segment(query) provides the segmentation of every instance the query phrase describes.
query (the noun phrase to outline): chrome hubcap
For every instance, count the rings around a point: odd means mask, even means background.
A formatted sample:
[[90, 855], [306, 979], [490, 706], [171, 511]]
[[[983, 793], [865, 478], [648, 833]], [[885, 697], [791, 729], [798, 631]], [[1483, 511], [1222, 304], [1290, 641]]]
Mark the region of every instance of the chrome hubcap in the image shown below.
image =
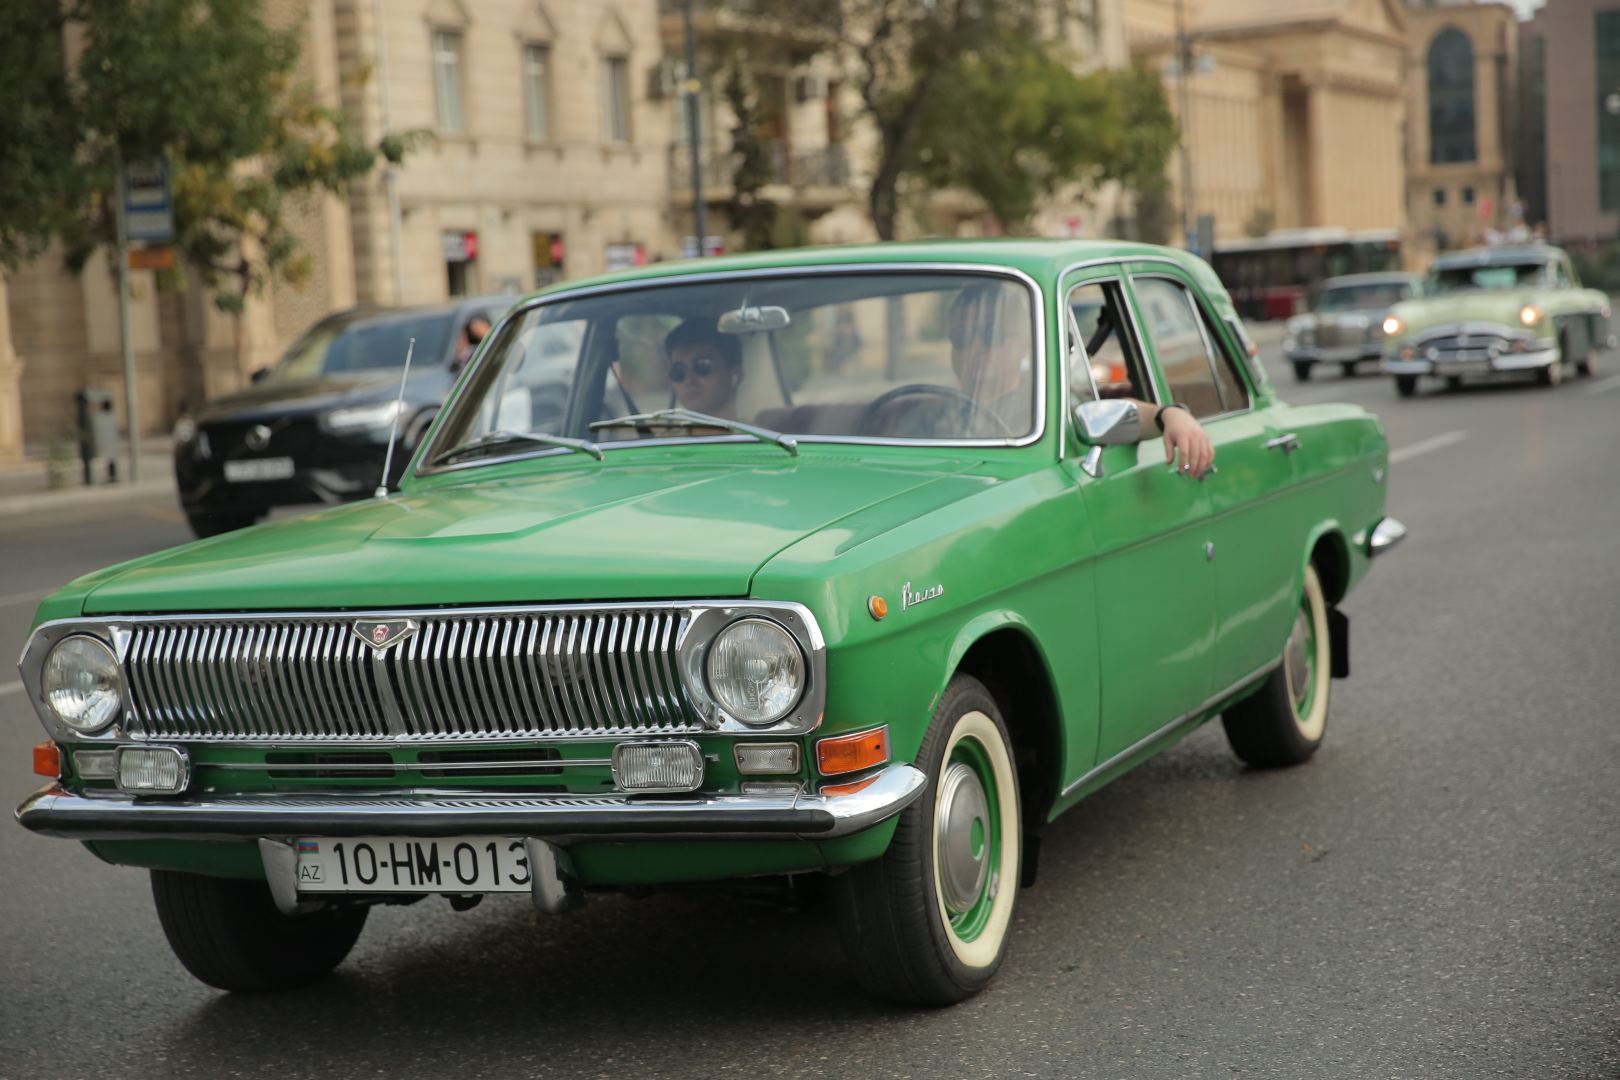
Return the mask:
[[1308, 659], [1308, 647], [1310, 624], [1306, 611], [1301, 610], [1298, 614], [1285, 651], [1285, 660], [1288, 682], [1295, 708], [1302, 708], [1310, 689], [1310, 675]]
[[953, 913], [966, 912], [978, 901], [989, 869], [988, 803], [983, 785], [973, 769], [964, 763], [958, 762], [949, 766], [940, 780], [936, 819], [936, 852], [946, 907]]

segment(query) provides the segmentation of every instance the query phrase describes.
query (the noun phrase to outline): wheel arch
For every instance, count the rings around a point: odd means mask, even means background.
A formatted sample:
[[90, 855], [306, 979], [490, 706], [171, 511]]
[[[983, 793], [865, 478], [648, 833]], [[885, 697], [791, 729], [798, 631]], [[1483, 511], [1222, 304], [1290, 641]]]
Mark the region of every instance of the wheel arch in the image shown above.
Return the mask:
[[954, 643], [946, 669], [950, 678], [959, 673], [969, 674], [984, 684], [1000, 706], [1012, 742], [1026, 833], [1043, 823], [1060, 790], [1065, 750], [1061, 708], [1049, 660], [1030, 627], [1017, 615], [1006, 612], [980, 618], [965, 627]]
[[1300, 568], [1300, 578], [1302, 583], [1305, 565], [1315, 566], [1322, 588], [1324, 597], [1329, 605], [1337, 604], [1349, 590], [1351, 567], [1349, 544], [1338, 521], [1327, 521], [1318, 525], [1311, 534], [1305, 549], [1305, 559]]

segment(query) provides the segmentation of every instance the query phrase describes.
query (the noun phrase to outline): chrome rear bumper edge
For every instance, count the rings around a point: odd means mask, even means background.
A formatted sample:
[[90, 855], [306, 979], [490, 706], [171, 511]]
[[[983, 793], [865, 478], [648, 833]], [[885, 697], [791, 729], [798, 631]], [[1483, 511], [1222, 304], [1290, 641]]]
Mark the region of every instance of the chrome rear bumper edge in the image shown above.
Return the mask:
[[1372, 531], [1368, 541], [1368, 553], [1370, 557], [1385, 553], [1405, 539], [1408, 530], [1399, 520], [1389, 517], [1381, 519]]
[[927, 776], [909, 764], [886, 766], [875, 782], [855, 793], [842, 795], [574, 796], [392, 795], [372, 796], [223, 796], [169, 799], [73, 794], [54, 782], [23, 802], [15, 813], [21, 825], [40, 834], [75, 839], [238, 839], [271, 837], [392, 835], [405, 836], [503, 835], [552, 840], [757, 838], [836, 839], [879, 824], [901, 811], [922, 793]]

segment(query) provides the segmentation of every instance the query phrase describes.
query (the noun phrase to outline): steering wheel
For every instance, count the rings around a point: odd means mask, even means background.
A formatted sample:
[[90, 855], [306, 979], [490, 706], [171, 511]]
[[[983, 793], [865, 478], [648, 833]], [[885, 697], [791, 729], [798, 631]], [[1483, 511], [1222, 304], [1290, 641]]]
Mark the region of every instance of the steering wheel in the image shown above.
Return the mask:
[[[882, 394], [870, 403], [863, 412], [856, 426], [859, 434], [880, 434], [871, 430], [872, 423], [885, 407], [894, 401], [909, 395], [918, 395], [942, 398], [965, 408], [964, 427], [970, 431], [981, 412], [979, 403], [972, 397], [956, 388], [938, 384], [913, 383], [896, 387]], [[1002, 420], [992, 412], [986, 412], [1005, 436], [1010, 437], [1014, 435]]]

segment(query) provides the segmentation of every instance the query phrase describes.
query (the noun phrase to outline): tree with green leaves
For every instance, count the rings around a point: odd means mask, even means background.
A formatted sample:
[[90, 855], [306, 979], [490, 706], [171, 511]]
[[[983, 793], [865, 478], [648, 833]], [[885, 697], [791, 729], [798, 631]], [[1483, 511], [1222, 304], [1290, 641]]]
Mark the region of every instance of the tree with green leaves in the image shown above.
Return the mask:
[[744, 56], [737, 52], [726, 65], [722, 91], [733, 117], [731, 133], [731, 196], [725, 205], [731, 228], [738, 234], [743, 250], [764, 250], [772, 247], [776, 207], [761, 193], [773, 177], [771, 148], [759, 135], [760, 119], [757, 98]]
[[[317, 190], [339, 192], [373, 168], [381, 156], [398, 162], [412, 138], [391, 136], [376, 147], [362, 144], [339, 109], [322, 104], [311, 86], [297, 78], [297, 30], [270, 28], [257, 0], [28, 0], [0, 5], [0, 120], [0, 191], [0, 268], [14, 268], [39, 254], [53, 237], [62, 240], [70, 268], [77, 272], [95, 249], [115, 244], [114, 204], [119, 163], [166, 157], [172, 178], [176, 240], [184, 271], [194, 273], [224, 311], [239, 311], [245, 298], [277, 275], [298, 281], [309, 267], [283, 217], [288, 197]], [[62, 57], [69, 34], [84, 45], [71, 69]]]

